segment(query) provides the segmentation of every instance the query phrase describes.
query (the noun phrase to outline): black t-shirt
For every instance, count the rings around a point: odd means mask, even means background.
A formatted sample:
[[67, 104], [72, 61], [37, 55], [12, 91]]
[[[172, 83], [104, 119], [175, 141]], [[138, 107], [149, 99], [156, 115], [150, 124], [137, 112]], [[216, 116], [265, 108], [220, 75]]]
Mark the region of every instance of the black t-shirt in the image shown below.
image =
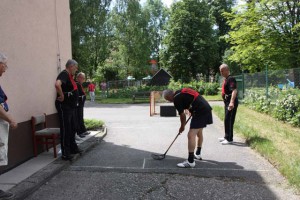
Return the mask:
[[193, 94], [183, 92], [184, 88], [180, 90], [176, 91], [174, 95], [174, 105], [177, 110], [179, 114], [179, 115], [184, 112], [185, 109], [189, 109], [191, 113], [192, 112], [199, 113], [211, 111], [212, 109], [208, 103], [202, 96], [197, 93], [199, 95], [191, 95]]
[[[237, 89], [237, 83], [235, 78], [231, 76], [228, 76], [224, 81], [222, 87], [222, 94], [223, 100], [227, 102], [228, 101], [229, 103], [231, 98], [232, 92], [233, 90]], [[237, 101], [237, 96], [236, 99], [235, 101]]]
[[[73, 81], [72, 81], [70, 76], [68, 72], [65, 70], [64, 70], [58, 75], [57, 80], [60, 80], [62, 83], [61, 87], [64, 94], [64, 101], [60, 104], [65, 108], [71, 108], [69, 109], [75, 108], [78, 104], [78, 91], [77, 86], [75, 87], [76, 83], [75, 82], [74, 79]], [[74, 82], [73, 84], [72, 82], [74, 81]]]
[[78, 90], [79, 99], [78, 100], [80, 106], [83, 106], [85, 102], [86, 98], [86, 96], [81, 84], [78, 82], [76, 82]]

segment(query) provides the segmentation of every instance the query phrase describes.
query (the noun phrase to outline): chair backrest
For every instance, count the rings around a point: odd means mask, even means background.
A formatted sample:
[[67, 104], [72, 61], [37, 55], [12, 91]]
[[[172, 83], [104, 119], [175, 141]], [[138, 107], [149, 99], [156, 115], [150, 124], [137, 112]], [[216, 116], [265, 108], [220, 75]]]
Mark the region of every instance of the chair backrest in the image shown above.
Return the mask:
[[34, 116], [33, 115], [31, 119], [32, 125], [32, 131], [33, 135], [35, 135], [36, 127], [37, 125], [41, 125], [38, 127], [46, 128], [46, 115], [45, 113], [42, 115]]
[[32, 116], [32, 119], [34, 123], [33, 125], [37, 125], [43, 123], [47, 122], [46, 121], [46, 118], [45, 113], [44, 115], [36, 116]]

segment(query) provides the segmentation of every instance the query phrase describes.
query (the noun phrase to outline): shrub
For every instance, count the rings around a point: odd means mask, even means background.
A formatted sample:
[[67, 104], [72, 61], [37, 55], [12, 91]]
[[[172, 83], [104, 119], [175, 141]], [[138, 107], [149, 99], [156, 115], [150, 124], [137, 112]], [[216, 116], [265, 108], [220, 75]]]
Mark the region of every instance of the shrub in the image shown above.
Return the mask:
[[300, 105], [300, 97], [294, 94], [288, 94], [282, 99], [280, 99], [276, 101], [275, 106], [273, 113], [273, 116], [278, 119], [283, 121], [288, 122], [294, 125], [298, 126], [300, 125], [299, 121]]
[[104, 123], [103, 121], [94, 119], [84, 119], [84, 122], [87, 130], [97, 130], [103, 127]]
[[275, 118], [282, 121], [287, 122], [295, 126], [300, 126], [300, 96], [295, 89], [282, 91], [275, 87], [270, 87], [268, 95], [268, 99], [263, 90], [259, 89], [255, 89], [247, 90], [245, 94], [245, 97], [243, 101], [246, 106], [256, 111], [269, 114]]

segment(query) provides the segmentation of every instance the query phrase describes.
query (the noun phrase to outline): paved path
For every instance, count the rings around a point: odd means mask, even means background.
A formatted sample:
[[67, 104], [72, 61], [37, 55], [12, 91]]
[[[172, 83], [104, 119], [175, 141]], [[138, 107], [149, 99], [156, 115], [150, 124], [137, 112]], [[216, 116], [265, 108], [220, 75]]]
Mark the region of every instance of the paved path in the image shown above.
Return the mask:
[[100, 144], [79, 159], [32, 195], [27, 199], [300, 199], [292, 194], [291, 190], [287, 189], [285, 180], [269, 163], [244, 144], [243, 140], [236, 138], [234, 145], [221, 145], [216, 139], [222, 136], [222, 124], [214, 115], [214, 123], [204, 130], [204, 141], [202, 153], [204, 161], [197, 161], [195, 169], [179, 169], [175, 165], [187, 158], [187, 139], [186, 135], [188, 128], [177, 140], [171, 148], [164, 160], [158, 161], [151, 158], [151, 153], [164, 153], [176, 135], [179, 128], [179, 117], [171, 117], [149, 116], [149, 106], [145, 104], [127, 105], [100, 105], [88, 103], [85, 112], [85, 117], [104, 120], [108, 130], [108, 134]]

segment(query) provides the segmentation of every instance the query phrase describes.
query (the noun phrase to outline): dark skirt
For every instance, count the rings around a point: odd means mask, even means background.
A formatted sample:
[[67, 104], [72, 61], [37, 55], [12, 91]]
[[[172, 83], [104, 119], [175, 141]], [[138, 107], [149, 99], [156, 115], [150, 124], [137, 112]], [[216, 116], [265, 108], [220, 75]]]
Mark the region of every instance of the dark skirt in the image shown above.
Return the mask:
[[212, 112], [210, 111], [202, 113], [194, 113], [196, 114], [192, 117], [190, 125], [190, 129], [197, 129], [206, 127], [208, 125], [213, 123]]

